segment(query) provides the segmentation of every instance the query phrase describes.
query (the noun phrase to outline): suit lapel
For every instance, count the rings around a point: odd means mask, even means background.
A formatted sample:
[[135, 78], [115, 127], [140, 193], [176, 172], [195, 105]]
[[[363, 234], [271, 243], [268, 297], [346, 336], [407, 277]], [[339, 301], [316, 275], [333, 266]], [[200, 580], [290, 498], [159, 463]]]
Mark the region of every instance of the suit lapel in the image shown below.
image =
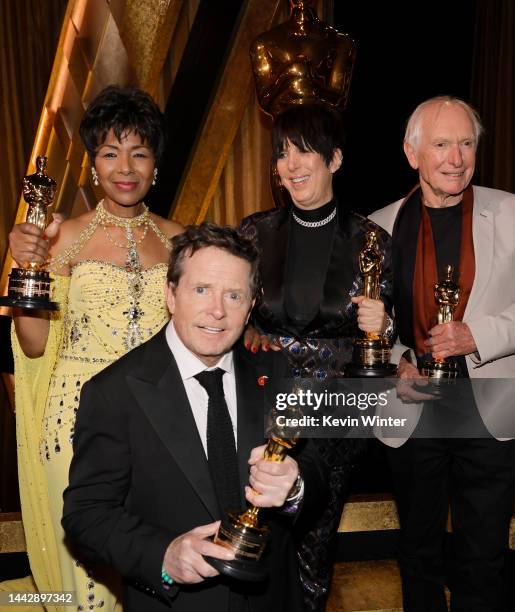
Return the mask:
[[396, 321], [401, 342], [407, 346], [415, 347], [413, 308], [413, 287], [419, 229], [421, 221], [419, 186], [418, 184], [405, 198], [398, 209], [392, 232], [392, 265], [394, 277], [394, 302]]
[[352, 261], [351, 224], [351, 216], [342, 203], [338, 202], [337, 223], [333, 235], [328, 264], [326, 268], [322, 299], [317, 313], [310, 323], [306, 326], [305, 333], [312, 333], [316, 332], [323, 337], [330, 330], [341, 326], [345, 312], [349, 304], [352, 285], [357, 273], [357, 255]]
[[259, 307], [261, 316], [269, 321], [270, 326], [278, 330], [282, 328], [282, 322], [285, 318], [284, 305], [284, 279], [286, 264], [286, 258], [289, 236], [289, 210], [279, 210], [272, 213], [270, 218], [267, 222], [258, 225], [259, 244], [261, 253], [265, 254], [260, 258], [260, 275], [263, 289], [266, 286], [266, 293], [264, 301]]
[[264, 432], [264, 391], [258, 380], [259, 376], [268, 375], [268, 369], [263, 366], [263, 360], [260, 355], [255, 355], [243, 350], [238, 346], [234, 351], [234, 359], [236, 380], [238, 457], [240, 482], [243, 496], [243, 487], [248, 484], [249, 472], [248, 460], [251, 449], [263, 443], [265, 439]]
[[141, 368], [136, 374], [127, 376], [128, 385], [137, 402], [179, 468], [184, 474], [208, 511], [214, 519], [219, 517], [218, 505], [205, 453], [189, 403], [175, 360], [169, 348], [163, 331], [148, 343]]
[[474, 281], [465, 312], [464, 317], [467, 317], [477, 304], [480, 303], [484, 292], [488, 290], [488, 285], [492, 270], [494, 255], [494, 219], [492, 211], [477, 196], [477, 192], [474, 190], [473, 229], [473, 237], [476, 269]]

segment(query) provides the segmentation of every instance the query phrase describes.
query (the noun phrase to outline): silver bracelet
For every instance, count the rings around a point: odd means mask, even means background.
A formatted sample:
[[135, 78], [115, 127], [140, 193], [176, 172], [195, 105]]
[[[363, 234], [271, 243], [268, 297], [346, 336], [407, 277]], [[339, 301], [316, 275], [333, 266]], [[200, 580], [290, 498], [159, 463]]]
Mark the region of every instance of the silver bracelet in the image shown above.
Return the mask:
[[394, 331], [394, 320], [387, 314], [386, 313], [387, 321], [387, 325], [385, 329], [384, 330], [382, 335], [387, 337], [388, 338], [389, 338], [393, 335]]

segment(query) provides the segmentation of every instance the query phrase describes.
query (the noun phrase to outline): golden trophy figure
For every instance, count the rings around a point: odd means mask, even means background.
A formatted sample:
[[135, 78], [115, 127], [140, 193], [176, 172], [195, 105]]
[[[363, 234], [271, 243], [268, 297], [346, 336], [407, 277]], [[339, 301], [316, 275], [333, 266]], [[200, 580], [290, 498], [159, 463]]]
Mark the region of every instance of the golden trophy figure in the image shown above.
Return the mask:
[[[389, 341], [379, 333], [371, 332], [365, 332], [364, 337], [354, 339], [353, 361], [346, 366], [346, 376], [351, 377], [380, 377], [393, 376], [396, 371], [396, 366], [389, 363], [391, 352], [391, 346]], [[359, 266], [363, 281], [363, 295], [367, 298], [378, 300], [380, 296], [380, 282], [384, 257], [377, 244], [377, 237], [375, 231], [371, 230], [366, 233], [364, 249], [359, 253]]]
[[259, 103], [263, 110], [274, 117], [291, 105], [312, 102], [326, 103], [343, 110], [347, 101], [355, 58], [356, 48], [354, 41], [346, 34], [339, 32], [318, 19], [309, 0], [290, 0], [291, 14], [287, 21], [260, 35], [252, 43], [250, 52]]
[[[260, 508], [252, 505], [243, 513], [229, 512], [223, 517], [219, 528], [213, 539], [214, 543], [231, 549], [235, 554], [235, 558], [231, 562], [207, 556], [204, 558], [221, 573], [237, 579], [255, 582], [266, 579], [267, 573], [261, 559], [269, 534], [269, 528], [259, 520]], [[275, 410], [272, 414], [272, 423], [269, 434], [269, 439], [263, 455], [267, 461], [280, 462], [284, 461], [289, 450], [295, 446], [299, 432], [286, 428], [281, 429], [274, 421]], [[291, 408], [289, 414], [300, 415], [296, 408]]]
[[[58, 310], [58, 303], [50, 301], [50, 287], [51, 279], [49, 274], [42, 265], [34, 262], [25, 262], [22, 268], [13, 268], [9, 276], [8, 295], [0, 298], [0, 305], [27, 309], [50, 310]], [[47, 158], [39, 155], [36, 160], [37, 172], [23, 178], [23, 196], [28, 205], [28, 210], [26, 218], [26, 223], [32, 223], [42, 230], [46, 228], [47, 209], [53, 202], [56, 191], [56, 182], [45, 173]]]
[[[438, 324], [450, 323], [454, 318], [454, 313], [458, 304], [461, 292], [459, 285], [453, 281], [454, 270], [453, 266], [447, 265], [445, 269], [445, 277], [443, 281], [435, 284], [434, 289], [434, 295], [438, 308], [437, 320]], [[432, 359], [424, 362], [421, 368], [421, 373], [426, 376], [437, 381], [448, 382], [453, 381], [458, 375], [457, 365], [453, 360], [441, 359]]]
[[[252, 43], [250, 53], [258, 101], [263, 111], [273, 117], [293, 104], [311, 103], [315, 102], [327, 104], [341, 110], [345, 108], [348, 98], [356, 52], [356, 44], [347, 34], [339, 32], [318, 19], [309, 0], [290, 0], [291, 11], [289, 19], [268, 31], [259, 35]], [[270, 179], [274, 201], [279, 208], [288, 205], [290, 201], [289, 195], [282, 188], [273, 162], [270, 169]]]

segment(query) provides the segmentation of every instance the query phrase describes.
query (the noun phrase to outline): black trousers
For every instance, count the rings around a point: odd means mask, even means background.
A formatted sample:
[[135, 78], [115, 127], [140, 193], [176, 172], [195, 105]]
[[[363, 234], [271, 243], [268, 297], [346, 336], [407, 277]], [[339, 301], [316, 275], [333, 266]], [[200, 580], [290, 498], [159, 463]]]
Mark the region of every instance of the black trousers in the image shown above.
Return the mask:
[[[443, 585], [448, 584], [451, 594], [451, 612], [506, 612], [515, 610], [515, 602], [507, 602], [507, 580], [503, 573], [507, 551], [509, 528], [515, 492], [515, 441], [500, 442], [494, 439], [435, 439], [413, 438], [397, 449], [388, 448], [387, 453], [392, 470], [401, 527], [399, 554], [403, 592], [404, 612], [447, 612]], [[451, 511], [453, 532], [450, 558], [444, 558], [444, 540], [449, 507]]]

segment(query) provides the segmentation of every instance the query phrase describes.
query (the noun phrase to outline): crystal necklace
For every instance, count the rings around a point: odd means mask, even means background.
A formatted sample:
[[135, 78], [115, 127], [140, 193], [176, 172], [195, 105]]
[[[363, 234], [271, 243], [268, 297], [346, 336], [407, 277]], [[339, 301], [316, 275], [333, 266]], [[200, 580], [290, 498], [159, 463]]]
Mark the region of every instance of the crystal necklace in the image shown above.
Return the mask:
[[[97, 218], [108, 239], [114, 246], [127, 249], [127, 256], [125, 265], [128, 281], [128, 287], [129, 307], [122, 313], [129, 319], [123, 340], [127, 352], [143, 342], [143, 336], [139, 321], [145, 313], [139, 304], [143, 291], [142, 268], [137, 249], [137, 245], [145, 239], [148, 229], [151, 224], [148, 207], [143, 203], [143, 211], [140, 215], [130, 218], [118, 217], [105, 210], [102, 201], [97, 206]], [[113, 239], [108, 230], [107, 225], [119, 227], [125, 230], [126, 245], [122, 244]], [[136, 241], [134, 234], [134, 229], [144, 226], [142, 236]]]
[[[133, 271], [141, 271], [141, 266], [136, 246], [144, 240], [147, 234], [149, 226], [149, 211], [147, 206], [143, 203], [143, 211], [139, 216], [128, 218], [115, 216], [107, 211], [103, 205], [103, 200], [97, 206], [97, 215], [98, 223], [104, 231], [108, 239], [115, 247], [127, 249], [126, 268], [128, 272]], [[125, 230], [126, 244], [119, 243], [111, 236], [107, 228], [108, 225], [121, 228]], [[143, 232], [140, 238], [136, 240], [134, 234], [134, 229], [144, 226]]]
[[302, 226], [308, 228], [316, 228], [321, 227], [329, 223], [335, 218], [336, 214], [336, 206], [333, 211], [325, 218], [318, 221], [306, 221], [302, 219], [296, 215], [294, 210], [292, 210], [292, 214], [295, 221]]
[[[145, 204], [143, 213], [134, 218], [121, 218], [114, 215], [105, 210], [102, 199], [97, 205], [94, 216], [72, 245], [58, 255], [49, 259], [46, 264], [48, 268], [55, 271], [68, 264], [78, 255], [86, 244], [90, 239], [99, 225], [103, 227], [106, 237], [117, 247], [126, 249], [130, 251], [132, 246], [135, 246], [143, 241], [149, 228], [153, 231], [168, 251], [171, 251], [171, 242], [163, 233], [150, 216], [148, 209]], [[131, 237], [130, 234], [125, 245], [115, 241], [109, 233], [106, 226], [110, 225], [120, 227], [131, 231], [134, 244], [131, 246]], [[133, 230], [142, 225], [144, 226], [144, 231], [142, 236], [138, 240], [134, 239]]]

